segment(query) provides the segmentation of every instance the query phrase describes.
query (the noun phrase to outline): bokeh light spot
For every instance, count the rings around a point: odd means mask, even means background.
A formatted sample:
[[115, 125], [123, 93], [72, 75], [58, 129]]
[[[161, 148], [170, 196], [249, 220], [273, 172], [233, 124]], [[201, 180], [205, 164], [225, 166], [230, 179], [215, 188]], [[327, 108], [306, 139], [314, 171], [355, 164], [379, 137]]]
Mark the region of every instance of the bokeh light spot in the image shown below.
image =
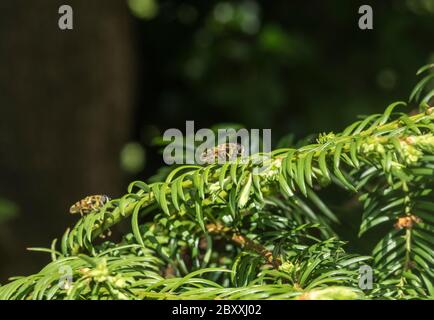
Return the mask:
[[383, 69], [378, 73], [377, 78], [377, 84], [383, 89], [389, 90], [393, 89], [396, 85], [397, 80], [397, 76], [395, 71], [390, 69]]
[[120, 155], [121, 163], [121, 168], [126, 172], [133, 174], [140, 172], [144, 168], [146, 155], [145, 151], [141, 144], [134, 142], [130, 142], [125, 145], [122, 150]]
[[146, 19], [148, 20], [154, 18], [158, 13], [158, 5], [156, 1], [154, 0], [128, 0], [128, 5], [132, 13], [137, 17], [142, 19]]
[[234, 15], [234, 10], [233, 5], [227, 2], [221, 2], [216, 5], [214, 9], [214, 18], [219, 22], [224, 24], [229, 22], [233, 19]]

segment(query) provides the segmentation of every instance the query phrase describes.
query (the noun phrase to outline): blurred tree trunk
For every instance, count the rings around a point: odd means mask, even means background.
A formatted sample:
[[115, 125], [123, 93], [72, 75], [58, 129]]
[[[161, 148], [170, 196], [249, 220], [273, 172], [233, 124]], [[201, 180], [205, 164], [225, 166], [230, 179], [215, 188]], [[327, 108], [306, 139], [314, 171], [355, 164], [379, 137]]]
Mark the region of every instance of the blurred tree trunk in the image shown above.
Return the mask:
[[133, 85], [135, 80], [134, 54], [130, 18], [125, 1], [113, 0], [77, 0], [69, 2], [74, 11], [74, 31], [61, 31], [58, 27], [58, 9], [65, 1], [47, 0], [42, 1], [2, 0], [0, 6], [0, 196], [8, 198], [20, 206], [20, 216], [1, 228], [9, 230], [0, 236], [0, 281], [9, 276], [36, 271], [49, 258], [42, 254], [24, 252], [27, 246], [49, 246], [51, 239], [61, 236], [66, 227], [78, 218], [68, 216], [69, 205], [87, 194], [103, 193], [116, 196], [124, 187], [118, 164], [119, 150], [128, 137], [133, 100]]

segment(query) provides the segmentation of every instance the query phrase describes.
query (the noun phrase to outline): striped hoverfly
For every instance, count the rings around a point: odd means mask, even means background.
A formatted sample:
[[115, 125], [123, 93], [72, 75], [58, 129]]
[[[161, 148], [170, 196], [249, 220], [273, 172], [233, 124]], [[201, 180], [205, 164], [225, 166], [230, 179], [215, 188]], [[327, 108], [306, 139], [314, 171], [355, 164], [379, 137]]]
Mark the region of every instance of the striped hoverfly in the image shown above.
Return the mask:
[[235, 143], [224, 143], [212, 148], [210, 148], [204, 151], [200, 157], [200, 160], [205, 163], [210, 164], [218, 162], [219, 163], [223, 163], [235, 160], [239, 156], [244, 156], [244, 148], [241, 144]]
[[80, 213], [81, 216], [97, 210], [100, 208], [109, 201], [111, 201], [109, 197], [105, 195], [93, 195], [85, 197], [85, 198], [78, 201], [70, 207], [70, 210], [69, 210], [71, 214], [75, 214]]

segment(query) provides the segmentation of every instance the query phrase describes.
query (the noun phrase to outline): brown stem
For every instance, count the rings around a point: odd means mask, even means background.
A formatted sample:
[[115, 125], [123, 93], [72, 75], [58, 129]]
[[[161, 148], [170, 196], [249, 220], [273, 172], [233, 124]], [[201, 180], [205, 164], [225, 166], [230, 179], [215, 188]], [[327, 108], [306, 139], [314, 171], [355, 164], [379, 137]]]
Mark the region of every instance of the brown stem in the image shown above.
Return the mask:
[[228, 227], [218, 223], [217, 224], [211, 223], [206, 226], [208, 232], [215, 234], [219, 234], [229, 239], [241, 247], [254, 252], [264, 257], [264, 258], [268, 263], [272, 264], [274, 268], [278, 269], [281, 264], [281, 260], [279, 258], [275, 258], [270, 250], [267, 249], [262, 245], [237, 232], [235, 232]]

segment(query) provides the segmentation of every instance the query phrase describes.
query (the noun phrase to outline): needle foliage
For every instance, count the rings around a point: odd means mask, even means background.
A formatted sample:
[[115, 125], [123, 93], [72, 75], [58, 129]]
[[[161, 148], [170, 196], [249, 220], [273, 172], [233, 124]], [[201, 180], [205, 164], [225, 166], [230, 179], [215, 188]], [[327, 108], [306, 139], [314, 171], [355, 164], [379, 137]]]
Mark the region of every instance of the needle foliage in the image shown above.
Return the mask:
[[[296, 148], [280, 148], [263, 157], [255, 155], [229, 163], [200, 166], [184, 166], [173, 169], [165, 180], [149, 184], [137, 180], [130, 184], [126, 194], [105, 204], [102, 208], [83, 217], [58, 240], [54, 240], [50, 248], [32, 248], [51, 255], [52, 261], [38, 273], [24, 277], [17, 277], [0, 287], [0, 299], [434, 299], [434, 196], [434, 161], [433, 64], [418, 71], [422, 78], [411, 94], [409, 102], [420, 110], [409, 115], [406, 102], [396, 102], [387, 107], [383, 113], [366, 116], [337, 133], [321, 134], [315, 143]], [[324, 191], [335, 188], [341, 189], [347, 198], [357, 203], [346, 211], [359, 210], [359, 237], [375, 232], [377, 241], [368, 254], [359, 254], [340, 238], [337, 231], [342, 225], [342, 217], [333, 212]], [[129, 231], [119, 240], [104, 239], [109, 229], [126, 221]], [[373, 269], [373, 286], [360, 288], [360, 269], [367, 265]]]

